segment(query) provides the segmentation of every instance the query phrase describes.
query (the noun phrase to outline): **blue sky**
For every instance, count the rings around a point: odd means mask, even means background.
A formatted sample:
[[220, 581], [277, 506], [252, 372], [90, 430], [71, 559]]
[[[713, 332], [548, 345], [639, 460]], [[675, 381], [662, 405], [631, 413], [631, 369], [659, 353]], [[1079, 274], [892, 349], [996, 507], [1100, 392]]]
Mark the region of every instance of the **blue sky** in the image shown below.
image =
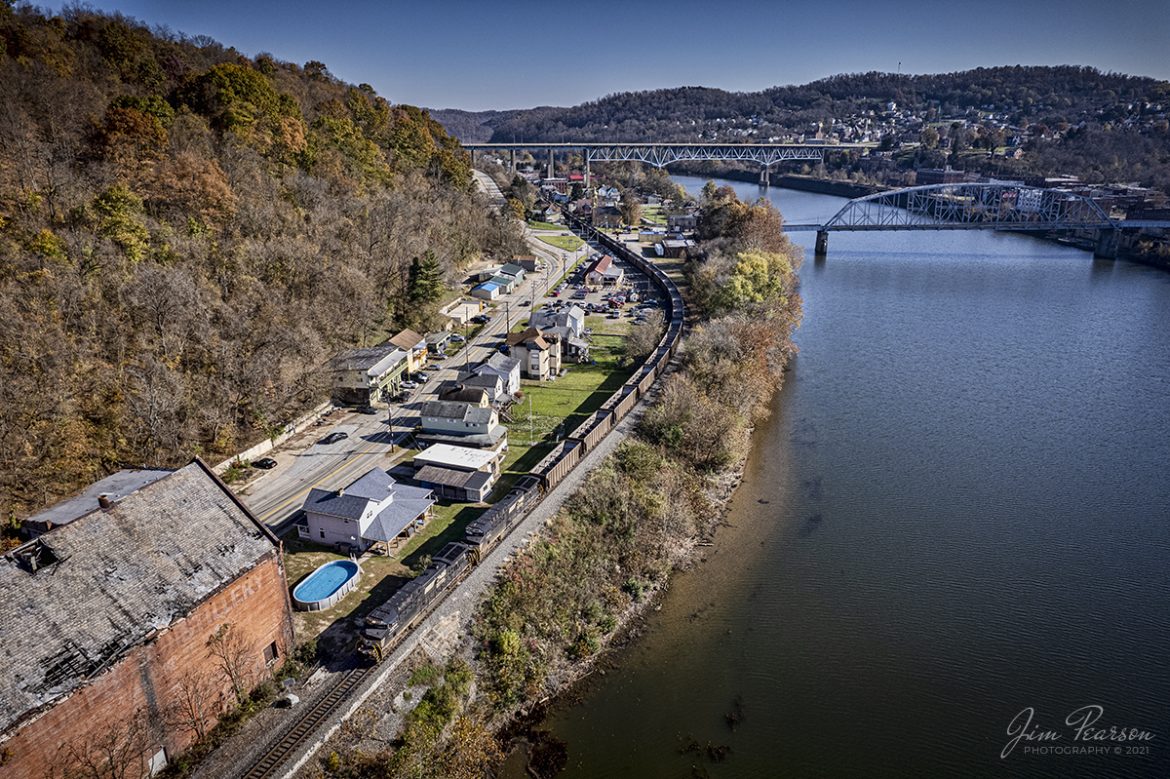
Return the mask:
[[574, 104], [618, 91], [692, 85], [751, 91], [779, 84], [799, 84], [836, 73], [880, 70], [927, 73], [1003, 64], [1075, 64], [1170, 79], [1170, 9], [1165, 0], [1036, 0], [953, 2], [946, 0], [783, 2], [722, 0], [662, 2], [598, 0], [520, 0], [504, 3], [431, 0], [366, 2], [309, 2], [305, 0], [91, 0], [91, 5], [189, 34], [207, 34], [250, 55], [265, 51], [287, 61], [321, 60], [343, 81], [369, 83], [390, 100], [437, 108], [485, 109]]

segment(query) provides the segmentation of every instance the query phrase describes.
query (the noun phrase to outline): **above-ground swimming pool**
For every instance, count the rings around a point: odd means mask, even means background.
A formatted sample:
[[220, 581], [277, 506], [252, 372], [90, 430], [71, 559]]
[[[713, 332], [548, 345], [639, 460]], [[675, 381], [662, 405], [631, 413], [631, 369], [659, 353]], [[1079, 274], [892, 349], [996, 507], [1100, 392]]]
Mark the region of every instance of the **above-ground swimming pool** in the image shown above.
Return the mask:
[[335, 560], [320, 566], [295, 587], [292, 594], [295, 606], [302, 610], [320, 610], [329, 608], [338, 602], [356, 586], [361, 569], [355, 562], [347, 560]]

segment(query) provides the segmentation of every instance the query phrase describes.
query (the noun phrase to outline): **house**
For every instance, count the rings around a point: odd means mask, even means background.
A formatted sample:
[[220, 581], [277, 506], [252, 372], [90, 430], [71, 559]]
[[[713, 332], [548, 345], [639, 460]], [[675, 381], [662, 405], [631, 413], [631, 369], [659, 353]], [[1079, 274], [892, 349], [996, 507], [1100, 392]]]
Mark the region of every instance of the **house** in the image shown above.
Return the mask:
[[[489, 406], [492, 400], [487, 388], [483, 386], [470, 386], [463, 382], [444, 382], [438, 393], [439, 400], [464, 402], [473, 404], [477, 406]], [[498, 383], [500, 378], [494, 377]]]
[[488, 281], [476, 286], [470, 291], [470, 295], [483, 300], [494, 301], [500, 297], [501, 293], [501, 289], [499, 285], [491, 281]]
[[408, 357], [407, 362], [407, 371], [412, 374], [426, 366], [428, 352], [426, 338], [411, 330], [405, 328], [386, 342], [392, 344], [406, 352]]
[[303, 505], [305, 523], [299, 526], [300, 537], [321, 544], [352, 552], [364, 552], [380, 542], [389, 553], [390, 545], [399, 539], [413, 534], [413, 530], [428, 518], [435, 500], [431, 490], [400, 484], [381, 468], [373, 468], [344, 488], [331, 491], [318, 488], [311, 489]]
[[585, 219], [591, 219], [593, 210], [593, 204], [588, 200], [583, 198], [574, 202], [569, 206], [570, 210], [579, 217]]
[[560, 210], [551, 204], [537, 203], [532, 210], [532, 215], [534, 219], [549, 223], [558, 223], [561, 219]]
[[520, 361], [522, 376], [543, 381], [554, 377], [559, 373], [561, 366], [561, 346], [559, 337], [551, 334], [547, 335], [534, 327], [529, 327], [524, 332], [508, 334], [507, 343], [512, 351], [512, 356]]
[[378, 346], [351, 350], [334, 357], [329, 366], [332, 377], [332, 395], [334, 402], [343, 405], [368, 406], [398, 394], [409, 360], [408, 352], [389, 343]]
[[559, 310], [555, 310], [551, 308], [542, 308], [534, 312], [530, 318], [529, 324], [541, 330], [553, 328], [566, 328], [573, 336], [584, 337], [586, 312], [580, 306], [573, 304], [567, 308]]
[[697, 214], [685, 212], [683, 213], [671, 214], [667, 216], [667, 226], [670, 231], [687, 231], [694, 230], [697, 225]]
[[422, 486], [432, 489], [439, 498], [460, 501], [480, 502], [487, 499], [498, 476], [500, 463], [503, 457], [503, 451], [439, 444], [434, 444], [415, 456], [413, 463], [416, 470], [415, 478]]
[[421, 409], [421, 429], [416, 435], [417, 439], [428, 442], [495, 448], [502, 445], [506, 446], [506, 428], [499, 424], [496, 410], [486, 405], [452, 401], [427, 401]]
[[612, 205], [620, 201], [621, 193], [617, 187], [613, 186], [608, 186], [602, 185], [597, 190], [597, 195], [602, 201], [608, 205]]
[[624, 271], [614, 263], [613, 256], [603, 255], [591, 264], [586, 274], [586, 282], [592, 286], [611, 285], [620, 285], [624, 278]]
[[[0, 557], [0, 777], [94, 776], [141, 777], [161, 770], [234, 706], [237, 690], [245, 693], [268, 678], [282, 665], [293, 644], [292, 612], [279, 541], [199, 459], [164, 475], [140, 473], [95, 496], [91, 490], [58, 506], [50, 531]], [[230, 670], [220, 661], [230, 651]]]
[[[502, 382], [502, 390], [505, 396], [515, 395], [520, 390], [521, 361], [513, 355], [508, 355], [497, 353], [492, 355], [489, 359], [472, 369], [472, 373], [476, 375], [492, 374], [499, 376]], [[491, 399], [494, 403], [498, 398]]]
[[440, 355], [444, 354], [451, 340], [453, 333], [450, 331], [440, 331], [426, 335], [426, 342], [428, 351], [432, 354]]
[[622, 226], [624, 222], [620, 209], [615, 206], [600, 206], [592, 210], [592, 222], [595, 227], [600, 228], [617, 228]]
[[518, 265], [528, 272], [535, 273], [538, 269], [539, 265], [538, 258], [534, 255], [517, 255], [512, 258], [512, 264]]
[[[470, 373], [459, 379], [457, 384], [465, 389], [478, 389], [486, 392], [489, 403], [494, 405], [506, 399], [503, 381], [499, 375], [493, 372], [485, 372], [478, 374]], [[448, 398], [441, 395], [439, 399], [444, 400], [450, 399], [455, 400], [465, 399], [457, 397]]]
[[524, 278], [526, 271], [521, 265], [513, 263], [508, 263], [500, 268], [499, 274], [512, 277], [516, 283], [522, 282]]

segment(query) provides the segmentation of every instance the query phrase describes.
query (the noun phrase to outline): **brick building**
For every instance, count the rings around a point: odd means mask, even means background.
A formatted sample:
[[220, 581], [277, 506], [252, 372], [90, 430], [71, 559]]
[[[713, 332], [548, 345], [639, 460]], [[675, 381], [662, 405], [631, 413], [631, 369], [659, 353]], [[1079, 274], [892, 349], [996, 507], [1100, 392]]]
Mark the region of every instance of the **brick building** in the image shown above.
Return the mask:
[[133, 490], [74, 503], [74, 517], [0, 559], [0, 779], [71, 776], [88, 763], [101, 774], [133, 777], [151, 774], [209, 730], [234, 701], [237, 691], [249, 691], [282, 663], [293, 642], [290, 600], [278, 541], [200, 460]]

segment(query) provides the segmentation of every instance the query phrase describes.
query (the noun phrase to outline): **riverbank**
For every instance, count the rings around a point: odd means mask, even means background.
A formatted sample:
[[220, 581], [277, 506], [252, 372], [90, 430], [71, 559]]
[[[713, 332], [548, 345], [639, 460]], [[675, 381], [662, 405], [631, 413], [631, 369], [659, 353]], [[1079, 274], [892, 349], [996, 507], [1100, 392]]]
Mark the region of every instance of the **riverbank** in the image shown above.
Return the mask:
[[703, 206], [715, 217], [735, 215], [736, 234], [723, 235], [720, 248], [689, 273], [688, 304], [703, 320], [684, 341], [679, 369], [667, 377], [637, 426], [636, 434], [598, 468], [541, 537], [513, 565], [479, 611], [475, 622], [476, 665], [491, 728], [509, 735], [524, 733], [534, 711], [590, 674], [629, 633], [630, 626], [658, 602], [674, 573], [691, 565], [712, 542], [743, 473], [754, 425], [766, 417], [792, 349], [791, 335], [799, 320], [800, 302], [795, 292], [797, 256], [778, 229], [779, 217], [771, 207], [745, 204], [724, 192]]

